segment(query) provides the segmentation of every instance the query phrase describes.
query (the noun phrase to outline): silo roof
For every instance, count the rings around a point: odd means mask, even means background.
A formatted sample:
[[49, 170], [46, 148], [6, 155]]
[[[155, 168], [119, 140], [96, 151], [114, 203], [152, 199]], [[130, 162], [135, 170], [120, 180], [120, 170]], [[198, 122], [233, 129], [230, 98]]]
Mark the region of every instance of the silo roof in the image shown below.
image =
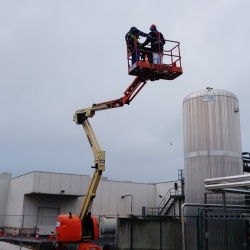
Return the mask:
[[208, 88], [210, 89], [206, 89], [194, 92], [185, 97], [183, 101], [183, 104], [187, 101], [192, 99], [202, 97], [208, 95], [221, 96], [230, 97], [236, 99], [238, 102], [238, 99], [235, 94], [234, 94], [231, 92], [226, 90], [216, 89], [212, 89]]

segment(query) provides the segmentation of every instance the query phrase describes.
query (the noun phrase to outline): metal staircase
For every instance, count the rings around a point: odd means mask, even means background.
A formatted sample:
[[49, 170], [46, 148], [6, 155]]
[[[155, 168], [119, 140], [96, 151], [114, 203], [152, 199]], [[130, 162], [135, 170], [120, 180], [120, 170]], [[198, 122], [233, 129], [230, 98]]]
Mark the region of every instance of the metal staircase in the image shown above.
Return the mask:
[[184, 199], [184, 196], [180, 190], [174, 188], [170, 188], [167, 193], [162, 200], [158, 206], [159, 207], [148, 207], [147, 210], [147, 215], [169, 215], [174, 216], [174, 214], [170, 214], [171, 209], [173, 204], [174, 204], [176, 199]]
[[179, 191], [174, 188], [170, 188], [169, 190], [158, 206], [158, 215], [167, 215], [171, 207], [175, 200], [175, 199], [179, 199], [183, 197], [183, 195]]
[[174, 205], [176, 200], [180, 199], [184, 200], [184, 171], [183, 169], [179, 169], [178, 172], [178, 180], [181, 181], [181, 186], [178, 187], [178, 183], [174, 183], [175, 185], [175, 187], [174, 188], [170, 188], [166, 194], [162, 199], [158, 207], [147, 207], [147, 215], [150, 216], [152, 215], [155, 216], [165, 215], [170, 216], [175, 216], [175, 212]]

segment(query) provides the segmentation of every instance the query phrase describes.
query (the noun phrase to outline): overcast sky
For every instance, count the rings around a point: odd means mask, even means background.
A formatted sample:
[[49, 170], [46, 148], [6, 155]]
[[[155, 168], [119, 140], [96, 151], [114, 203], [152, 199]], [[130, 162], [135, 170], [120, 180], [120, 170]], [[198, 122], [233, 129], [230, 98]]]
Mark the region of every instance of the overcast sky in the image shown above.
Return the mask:
[[203, 1], [171, 1], [167, 0], [151, 1], [126, 1], [112, 0], [83, 1], [45, 0], [41, 1], [1, 0], [0, 5], [0, 98], [1, 102], [0, 109], [1, 120], [0, 127], [0, 173], [9, 172], [14, 177], [34, 171], [44, 171], [88, 175], [92, 175], [93, 155], [82, 127], [75, 124], [72, 119], [75, 110], [90, 107], [92, 104], [122, 97], [124, 91], [135, 77], [127, 75], [126, 49], [124, 37], [132, 24], [148, 34], [150, 25], [154, 22], [167, 39], [179, 41], [181, 45], [182, 65], [184, 74], [173, 81], [149, 81], [140, 93], [129, 106], [97, 113], [90, 121], [96, 134], [102, 149], [106, 152], [106, 170], [103, 175], [112, 180], [129, 181], [145, 183], [158, 183], [177, 179], [178, 169], [184, 169], [183, 140], [183, 118], [182, 103], [184, 98], [191, 93], [209, 87], [231, 91], [238, 97], [240, 105], [242, 151], [250, 151], [249, 115], [250, 99], [250, 83], [249, 79], [250, 65], [250, 1], [217, 0]]

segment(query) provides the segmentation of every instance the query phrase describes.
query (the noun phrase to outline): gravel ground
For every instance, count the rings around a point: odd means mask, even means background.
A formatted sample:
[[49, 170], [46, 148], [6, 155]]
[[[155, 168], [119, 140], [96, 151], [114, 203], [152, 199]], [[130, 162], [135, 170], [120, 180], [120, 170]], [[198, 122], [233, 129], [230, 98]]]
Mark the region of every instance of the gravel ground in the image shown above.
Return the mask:
[[[17, 237], [15, 238], [8, 237], [6, 238], [1, 237], [0, 240], [0, 250], [20, 250], [20, 241], [21, 239]], [[21, 248], [23, 250], [31, 250], [29, 249], [35, 250], [39, 250], [40, 248], [40, 244], [45, 240], [46, 242], [47, 238], [46, 236], [46, 238], [38, 240], [32, 239], [22, 239], [22, 243]], [[94, 241], [90, 240], [92, 243], [97, 245], [102, 248], [106, 243], [115, 243], [115, 239], [113, 237], [109, 237], [107, 238], [99, 238], [99, 240], [98, 241]]]
[[[0, 242], [0, 250], [20, 250], [20, 245], [13, 244], [1, 241]], [[29, 250], [31, 249], [23, 246], [21, 246], [21, 249], [25, 250]]]

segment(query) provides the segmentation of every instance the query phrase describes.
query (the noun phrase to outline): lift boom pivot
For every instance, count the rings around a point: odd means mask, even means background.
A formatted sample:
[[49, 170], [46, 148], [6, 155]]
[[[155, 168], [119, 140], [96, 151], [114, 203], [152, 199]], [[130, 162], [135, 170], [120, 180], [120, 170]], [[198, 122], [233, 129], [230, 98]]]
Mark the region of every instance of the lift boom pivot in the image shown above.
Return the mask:
[[79, 125], [83, 124], [84, 120], [95, 115], [95, 112], [98, 111], [115, 108], [121, 107], [125, 104], [130, 104], [130, 103], [144, 86], [148, 80], [147, 78], [139, 76], [138, 75], [124, 92], [124, 96], [118, 99], [112, 100], [105, 102], [95, 104], [94, 103], [92, 107], [79, 110], [76, 111], [73, 117], [73, 120]]

